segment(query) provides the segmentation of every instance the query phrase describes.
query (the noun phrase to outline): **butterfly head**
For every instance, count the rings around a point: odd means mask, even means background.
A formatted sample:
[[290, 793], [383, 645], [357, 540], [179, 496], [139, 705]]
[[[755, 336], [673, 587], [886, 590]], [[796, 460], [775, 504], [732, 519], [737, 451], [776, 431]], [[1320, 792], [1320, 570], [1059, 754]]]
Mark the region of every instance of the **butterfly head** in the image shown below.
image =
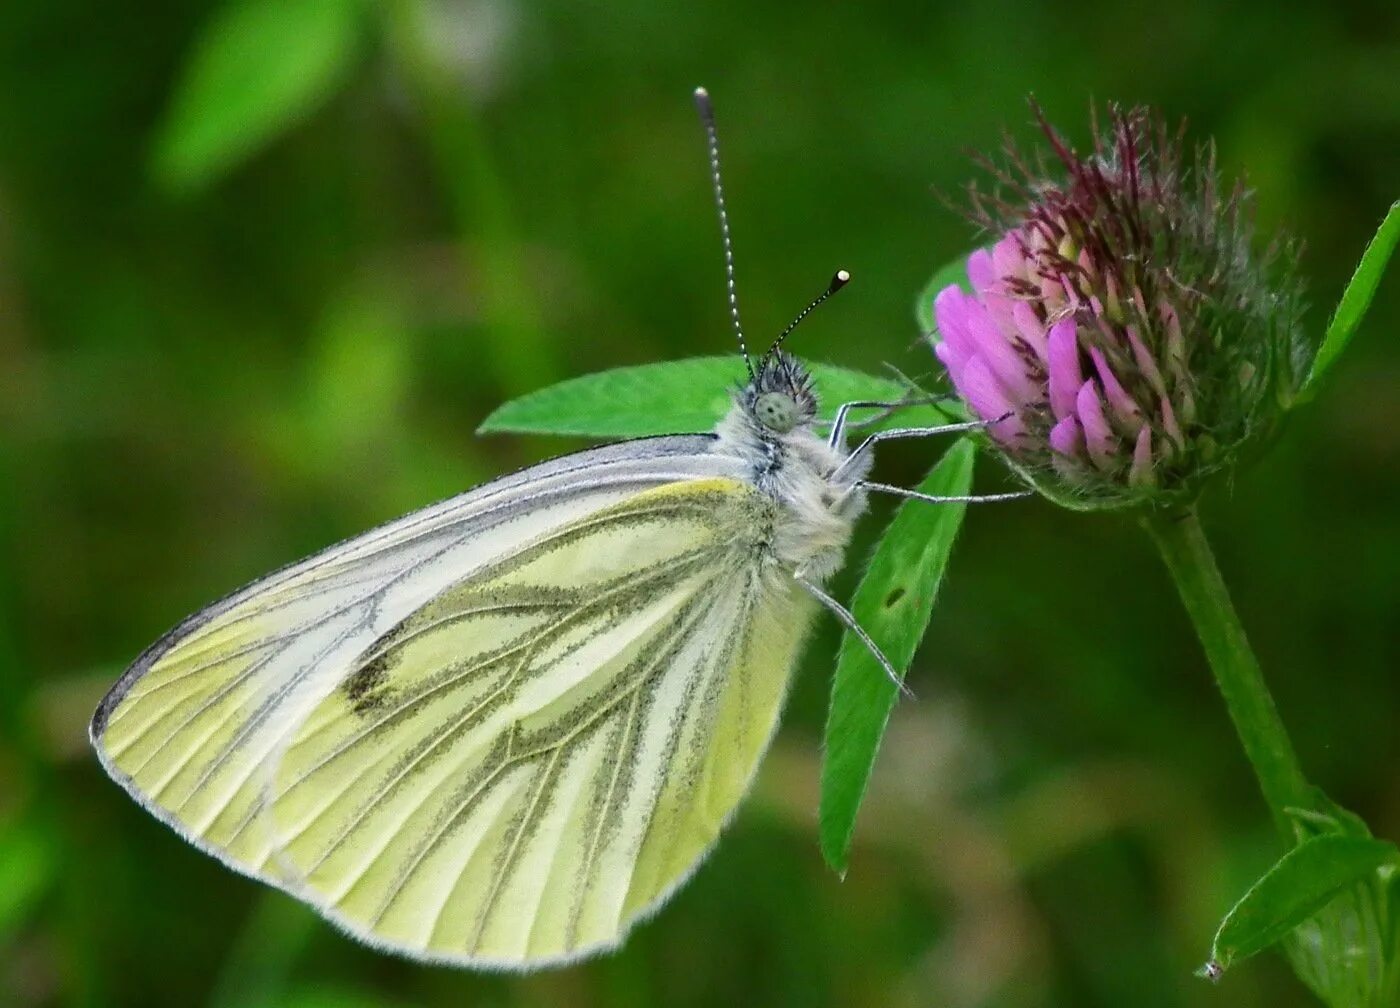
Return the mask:
[[742, 404], [761, 430], [783, 435], [797, 427], [809, 424], [816, 418], [817, 400], [810, 375], [794, 358], [779, 349], [764, 357], [741, 397]]

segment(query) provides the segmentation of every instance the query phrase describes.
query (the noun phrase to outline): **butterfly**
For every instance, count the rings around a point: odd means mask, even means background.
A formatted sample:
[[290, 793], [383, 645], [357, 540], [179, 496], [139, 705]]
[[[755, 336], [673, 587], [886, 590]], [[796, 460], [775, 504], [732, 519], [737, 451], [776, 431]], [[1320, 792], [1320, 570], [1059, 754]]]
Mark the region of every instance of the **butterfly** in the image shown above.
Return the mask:
[[[105, 769], [150, 812], [223, 864], [301, 898], [352, 935], [374, 946], [418, 959], [486, 968], [528, 969], [568, 962], [615, 946], [692, 874], [739, 804], [772, 737], [811, 615], [821, 604], [863, 640], [897, 682], [900, 676], [822, 583], [836, 570], [870, 488], [913, 494], [866, 481], [873, 445], [884, 439], [978, 428], [980, 423], [881, 431], [846, 450], [847, 414], [868, 403], [843, 404], [825, 437], [817, 432], [817, 396], [806, 370], [780, 347], [790, 325], [756, 364], [742, 344], [712, 111], [703, 89], [696, 93], [706, 127], [726, 256], [730, 306], [750, 376], [714, 432], [641, 438], [571, 454], [517, 472], [384, 525], [262, 578], [186, 619], [141, 654], [103, 699], [91, 722], [90, 736]], [[843, 271], [792, 325], [849, 279]]]

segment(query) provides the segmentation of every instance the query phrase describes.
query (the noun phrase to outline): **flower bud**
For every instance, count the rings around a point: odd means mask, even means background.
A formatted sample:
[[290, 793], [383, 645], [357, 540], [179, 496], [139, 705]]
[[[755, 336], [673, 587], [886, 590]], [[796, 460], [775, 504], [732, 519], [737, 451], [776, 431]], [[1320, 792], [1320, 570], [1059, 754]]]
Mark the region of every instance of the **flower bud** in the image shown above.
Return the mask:
[[1042, 158], [1030, 164], [1012, 149], [1010, 167], [997, 172], [998, 189], [988, 197], [972, 191], [975, 218], [998, 239], [966, 262], [971, 294], [954, 284], [934, 296], [935, 352], [969, 411], [989, 423], [990, 438], [1015, 470], [1048, 496], [1074, 508], [1118, 507], [1193, 499], [1208, 476], [1233, 465], [1245, 445], [1270, 430], [1299, 387], [1310, 352], [1302, 333], [1292, 245], [1276, 243], [1260, 254], [1254, 250], [1248, 194], [1240, 184], [1222, 192], [1210, 146], [1185, 159], [1177, 137], [1144, 110], [1112, 111], [1109, 127], [1086, 158], [1074, 153], [1041, 116], [1040, 123], [1053, 153], [1054, 178]]

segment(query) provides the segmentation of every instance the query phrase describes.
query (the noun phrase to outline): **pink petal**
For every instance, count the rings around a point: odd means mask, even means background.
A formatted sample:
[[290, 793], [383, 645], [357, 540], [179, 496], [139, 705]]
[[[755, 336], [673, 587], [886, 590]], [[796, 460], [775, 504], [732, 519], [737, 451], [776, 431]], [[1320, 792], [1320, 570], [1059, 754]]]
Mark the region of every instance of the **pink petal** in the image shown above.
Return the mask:
[[[977, 355], [966, 361], [958, 391], [980, 419], [990, 421], [1012, 412], [1012, 405], [984, 360]], [[1009, 444], [1024, 432], [1024, 425], [1018, 416], [1013, 415], [988, 428], [995, 438], [1005, 444]]]
[[1055, 424], [1050, 433], [1049, 440], [1052, 450], [1059, 454], [1072, 457], [1080, 454], [1085, 446], [1082, 431], [1078, 421], [1074, 416], [1068, 416]]
[[1099, 467], [1106, 468], [1112, 466], [1117, 445], [1104, 413], [1097, 389], [1093, 380], [1089, 379], [1082, 384], [1076, 397], [1076, 412], [1084, 431], [1086, 446], [1090, 456]]
[[1163, 395], [1160, 400], [1160, 410], [1163, 424], [1169, 436], [1177, 448], [1183, 448], [1185, 443], [1181, 428], [1178, 424], [1173, 408], [1169, 399]]
[[1091, 283], [1097, 279], [1097, 272], [1093, 260], [1086, 249], [1082, 249], [1076, 258], [1077, 263]]
[[984, 249], [979, 249], [970, 255], [967, 265], [967, 273], [974, 289], [979, 292], [991, 286], [998, 276], [991, 254]]
[[973, 343], [968, 326], [969, 316], [977, 302], [955, 285], [950, 285], [939, 292], [934, 299], [934, 316], [941, 344], [948, 345], [960, 360], [964, 360], [973, 352]]
[[960, 326], [965, 329], [964, 321], [967, 314], [966, 302], [967, 297], [961, 288], [956, 284], [946, 286], [935, 295], [933, 304], [935, 323], [940, 331]]
[[1151, 428], [1144, 425], [1138, 434], [1133, 454], [1133, 459], [1128, 478], [1130, 485], [1137, 486], [1149, 484], [1154, 482], [1152, 469], [1153, 463], [1151, 447]]
[[1160, 371], [1134, 326], [1129, 325], [1124, 328], [1136, 363], [1139, 369], [1159, 395], [1165, 395], [1166, 391]]
[[1011, 313], [1013, 324], [1018, 334], [1036, 355], [1043, 366], [1048, 367], [1048, 348], [1045, 327], [1031, 307], [1023, 301], [1018, 300], [1013, 304]]
[[1009, 296], [1006, 292], [1006, 284], [999, 280], [988, 289], [982, 292], [981, 299], [990, 317], [1008, 340], [1013, 340], [1017, 333], [1013, 315], [1014, 307], [1022, 302]]
[[1075, 413], [1075, 399], [1083, 380], [1078, 347], [1076, 325], [1071, 317], [1055, 323], [1050, 329], [1047, 340], [1047, 365], [1050, 403], [1054, 416], [1059, 420]]
[[997, 242], [992, 251], [992, 262], [999, 278], [1012, 277], [1023, 278], [1027, 276], [1027, 265], [1025, 256], [1021, 248], [1019, 237], [1014, 233], [1010, 233]]
[[1104, 390], [1105, 396], [1119, 423], [1132, 434], [1136, 434], [1144, 422], [1139, 407], [1123, 387], [1110, 367], [1100, 347], [1090, 346], [1089, 352]]
[[1025, 362], [1019, 357], [1005, 335], [984, 308], [980, 313], [974, 313], [970, 319], [970, 329], [977, 355], [983, 359], [1007, 392], [1019, 403], [1028, 403], [1036, 398], [1036, 383], [1028, 372]]
[[954, 387], [960, 389], [962, 382], [962, 376], [966, 358], [960, 356], [946, 341], [935, 344], [933, 349], [936, 356], [943, 364]]
[[1038, 258], [1042, 253], [1055, 248], [1055, 241], [1047, 225], [1039, 221], [1028, 224], [1022, 231], [1026, 234], [1029, 253], [1032, 258]]

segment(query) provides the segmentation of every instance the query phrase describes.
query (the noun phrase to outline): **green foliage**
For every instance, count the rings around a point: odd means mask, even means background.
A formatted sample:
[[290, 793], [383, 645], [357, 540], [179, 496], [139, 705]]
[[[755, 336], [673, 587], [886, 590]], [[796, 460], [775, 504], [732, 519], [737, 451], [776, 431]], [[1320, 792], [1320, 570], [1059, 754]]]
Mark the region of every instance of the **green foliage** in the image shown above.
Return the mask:
[[[934, 505], [910, 499], [902, 505], [883, 534], [850, 606], [853, 615], [897, 669], [907, 670], [927, 626], [967, 505], [956, 503]], [[820, 840], [823, 854], [830, 867], [845, 875], [856, 818], [890, 714], [897, 698], [897, 689], [870, 651], [849, 631], [843, 637], [832, 686], [821, 781]], [[939, 496], [966, 496], [971, 488], [975, 451], [973, 444], [965, 439], [952, 445], [917, 489], [922, 493]]]
[[[480, 425], [479, 433], [523, 433], [571, 435], [604, 438], [638, 437], [660, 434], [708, 431], [731, 408], [733, 391], [745, 380], [743, 360], [736, 355], [697, 358], [614, 369], [560, 382], [505, 403], [490, 414]], [[820, 363], [807, 365], [814, 379], [823, 418], [830, 419], [841, 404], [857, 400], [895, 402], [918, 393], [897, 381]], [[897, 420], [904, 426], [938, 422], [944, 417], [932, 407], [922, 406], [901, 410]]]
[[152, 169], [158, 181], [170, 191], [187, 192], [206, 187], [328, 100], [351, 70], [360, 47], [364, 0], [231, 0], [202, 31], [186, 63], [154, 145]]
[[1273, 946], [1339, 895], [1345, 888], [1385, 867], [1392, 872], [1400, 861], [1400, 851], [1391, 842], [1338, 834], [1323, 834], [1307, 839], [1284, 855], [1236, 904], [1224, 918], [1216, 934], [1207, 971], [1227, 970], [1235, 963]]
[[1348, 345], [1367, 314], [1390, 258], [1400, 240], [1400, 202], [1395, 202], [1391, 207], [1363, 254], [1336, 308], [1314, 360], [1311, 371], [1300, 393], [1300, 399], [1314, 395], [1318, 384]]

